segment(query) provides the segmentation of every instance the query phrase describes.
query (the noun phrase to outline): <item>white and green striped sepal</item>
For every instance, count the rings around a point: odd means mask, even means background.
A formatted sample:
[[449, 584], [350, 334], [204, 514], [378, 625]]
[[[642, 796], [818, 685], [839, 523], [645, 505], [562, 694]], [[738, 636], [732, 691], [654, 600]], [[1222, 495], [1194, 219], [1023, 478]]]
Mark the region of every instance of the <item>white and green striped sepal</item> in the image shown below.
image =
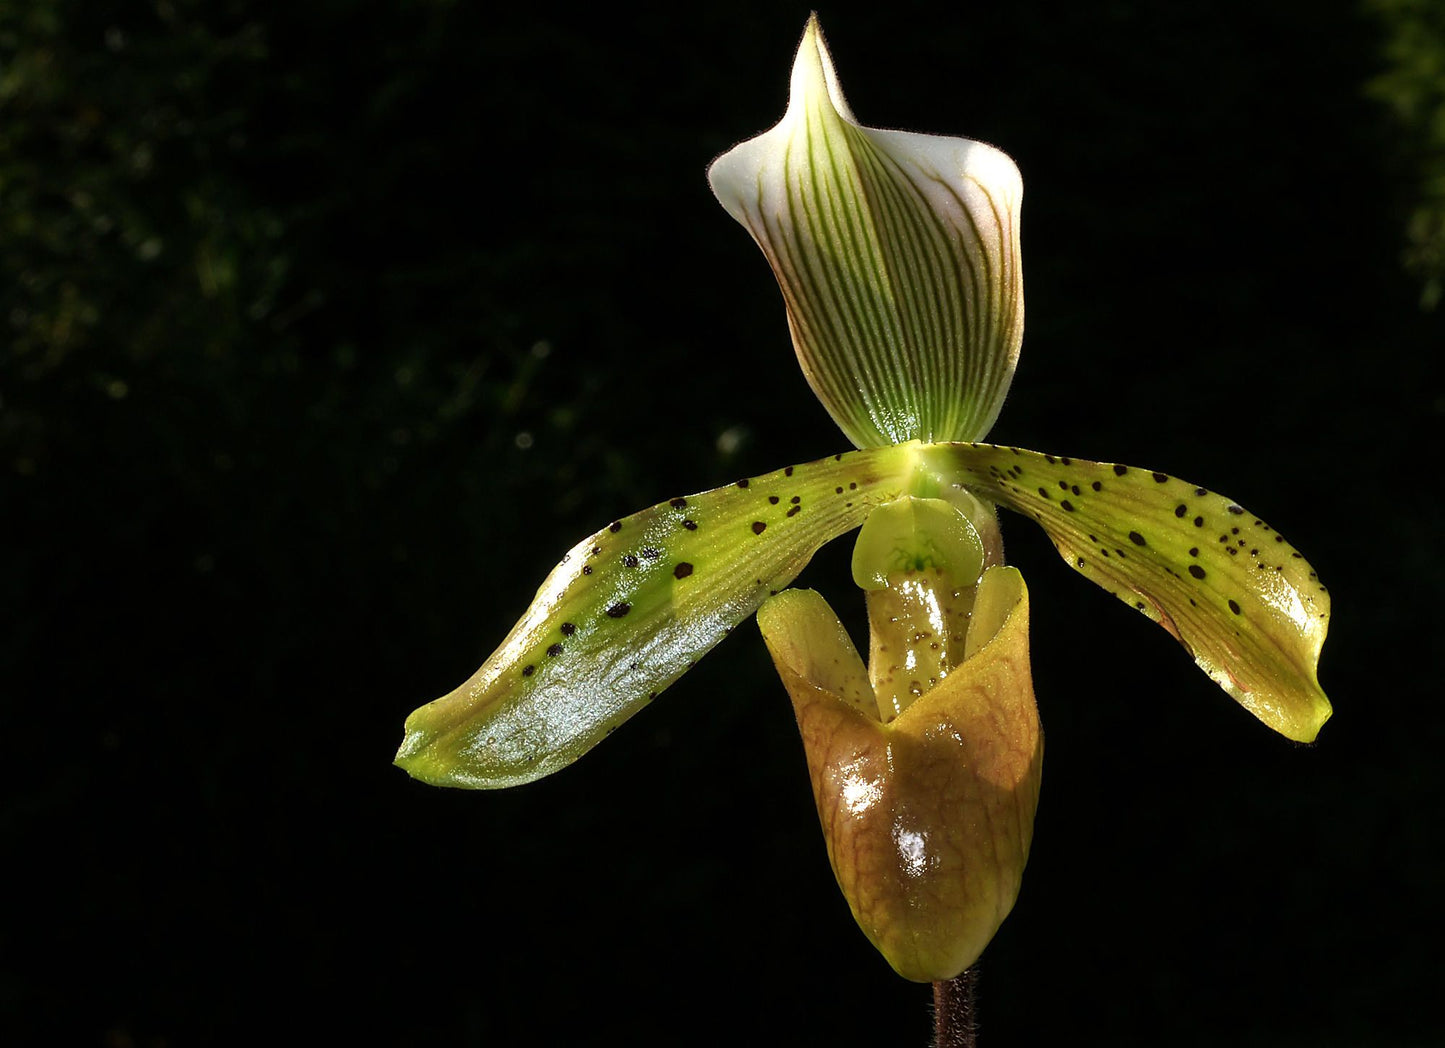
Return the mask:
[[777, 126], [718, 157], [709, 170], [710, 184], [721, 203], [751, 234], [767, 256], [782, 290], [797, 355], [810, 384], [833, 418], [856, 446], [979, 439], [991, 428], [1011, 381], [1022, 338], [1023, 312], [1018, 219], [1023, 183], [1011, 158], [987, 144], [961, 139], [862, 127], [856, 122], [842, 92], [816, 18], [810, 18], [793, 67], [789, 107]]

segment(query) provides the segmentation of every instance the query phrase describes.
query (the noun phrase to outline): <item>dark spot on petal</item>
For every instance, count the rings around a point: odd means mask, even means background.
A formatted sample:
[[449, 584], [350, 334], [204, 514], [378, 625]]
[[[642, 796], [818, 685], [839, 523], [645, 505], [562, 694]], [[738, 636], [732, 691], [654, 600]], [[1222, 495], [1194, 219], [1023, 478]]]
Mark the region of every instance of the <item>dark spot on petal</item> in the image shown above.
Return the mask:
[[568, 622], [564, 622], [560, 628], [562, 634], [569, 637], [575, 634], [576, 628], [575, 624]]
[[844, 490], [841, 486], [835, 487], [835, 494], [841, 494]]
[[801, 508], [802, 507], [794, 505], [788, 510], [786, 514], [787, 517], [791, 517], [800, 512]]
[[1196, 547], [1194, 547], [1189, 550], [1189, 555], [1195, 557], [1199, 556], [1199, 549]]
[[1048, 463], [1053, 464], [1057, 461], [1055, 457], [1051, 454], [1045, 454], [1045, 458]]
[[592, 574], [593, 570], [590, 565], [584, 565], [582, 569], [582, 575], [588, 575]]
[[1180, 504], [1175, 509], [1174, 513], [1177, 518], [1183, 518], [1187, 512], [1187, 506], [1184, 504]]
[[1195, 527], [1202, 528], [1204, 524], [1204, 518], [1201, 516], [1196, 516], [1193, 521], [1193, 524]]
[[1117, 464], [1112, 467], [1114, 472], [1118, 476], [1124, 476], [1128, 471], [1128, 467], [1124, 465], [1119, 465]]
[[737, 481], [736, 486], [740, 488], [744, 489], [749, 488], [750, 480], [745, 478]]
[[563, 646], [559, 643], [555, 643], [546, 648], [546, 654], [550, 657], [555, 657], [560, 656], [563, 652]]
[[784, 475], [790, 477], [794, 474], [794, 466], [789, 466], [784, 469]]
[[1196, 495], [1201, 497], [1207, 495], [1208, 493], [1207, 489], [1200, 487], [1196, 487], [1194, 490]]
[[755, 521], [752, 525], [752, 529], [755, 534], [762, 534], [766, 527], [766, 523], [761, 521]]
[[692, 519], [685, 519], [682, 523], [683, 527], [688, 530], [696, 530], [698, 525]]
[[622, 523], [619, 521], [614, 521], [609, 527], [609, 532], [616, 533], [620, 531], [622, 527]]
[[637, 567], [639, 562], [637, 556], [629, 554], [622, 557], [622, 562], [625, 567], [632, 568]]
[[1083, 568], [1085, 563], [1084, 558], [1080, 556], [1076, 558], [1076, 566], [1079, 568]]
[[671, 499], [669, 505], [675, 508], [685, 508], [687, 505], [687, 499], [681, 497]]
[[626, 602], [619, 602], [606, 609], [606, 613], [609, 617], [616, 618], [620, 618], [628, 614], [631, 609], [631, 605]]
[[530, 677], [535, 671], [535, 665], [529, 664], [524, 666], [521, 672], [524, 677]]
[[1167, 475], [1156, 471], [1151, 474], [1154, 480], [1159, 483], [1165, 483], [1169, 478]]
[[1068, 482], [1064, 480], [1059, 480], [1058, 484], [1061, 489], [1067, 492], [1069, 488]]
[[1073, 505], [1066, 499], [1061, 500], [1060, 504], [1065, 511], [1071, 512], [1075, 511]]
[[1072, 485], [1070, 489], [1075, 496], [1082, 494], [1080, 488], [1076, 485]]
[[1065, 466], [1071, 466], [1073, 461], [1068, 457], [1060, 457], [1060, 462]]
[[1241, 609], [1238, 603], [1232, 599], [1229, 599], [1228, 604], [1231, 611], [1236, 615], [1241, 615]]
[[857, 486], [856, 482], [850, 482], [849, 486], [849, 490], [856, 490]]
[[1044, 487], [1040, 487], [1037, 489], [1040, 496], [1046, 499], [1050, 497], [1048, 491]]
[[1142, 546], [1146, 544], [1146, 540], [1141, 534], [1136, 531], [1130, 531], [1128, 536], [1134, 544]]
[[795, 505], [800, 503], [800, 496], [795, 495], [790, 498], [790, 503]]
[[773, 495], [768, 497], [768, 500], [770, 504], [774, 505], [778, 504], [780, 500], [779, 496]]
[[1190, 565], [1188, 571], [1196, 579], [1203, 580], [1206, 576], [1205, 569], [1198, 565]]
[[594, 556], [599, 555], [602, 551], [600, 546], [594, 546], [591, 551], [590, 555]]
[[1236, 504], [1229, 504], [1226, 508], [1227, 512], [1236, 515], [1241, 515], [1244, 513], [1244, 509]]
[[693, 572], [693, 564], [686, 562], [680, 562], [674, 569], [674, 574], [675, 578], [680, 579], [690, 576]]
[[1092, 490], [1096, 492], [1101, 491], [1103, 485], [1098, 481], [1094, 481], [1091, 485]]

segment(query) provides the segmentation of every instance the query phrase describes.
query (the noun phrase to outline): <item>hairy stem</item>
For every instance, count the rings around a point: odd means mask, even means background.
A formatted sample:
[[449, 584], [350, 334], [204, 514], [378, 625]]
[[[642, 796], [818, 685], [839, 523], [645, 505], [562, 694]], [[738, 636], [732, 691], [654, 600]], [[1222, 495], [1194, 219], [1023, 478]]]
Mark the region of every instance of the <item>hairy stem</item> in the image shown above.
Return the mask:
[[976, 967], [970, 967], [953, 979], [933, 982], [934, 1012], [934, 1048], [975, 1048], [976, 1038], [975, 994], [977, 978]]

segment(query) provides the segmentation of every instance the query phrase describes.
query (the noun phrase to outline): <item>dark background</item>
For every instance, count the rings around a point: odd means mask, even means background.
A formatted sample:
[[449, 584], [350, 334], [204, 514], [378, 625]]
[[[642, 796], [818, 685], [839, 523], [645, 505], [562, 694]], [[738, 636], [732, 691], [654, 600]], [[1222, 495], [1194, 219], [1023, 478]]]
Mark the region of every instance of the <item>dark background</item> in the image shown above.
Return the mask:
[[[0, 1038], [8, 1044], [176, 1045], [353, 1037], [390, 1044], [923, 1044], [929, 991], [898, 980], [858, 933], [830, 876], [787, 699], [749, 626], [595, 752], [556, 777], [512, 792], [472, 794], [422, 787], [389, 765], [406, 713], [464, 680], [507, 631], [561, 551], [602, 523], [660, 500], [845, 448], [794, 366], [779, 298], [761, 255], [709, 196], [703, 169], [714, 155], [779, 118], [805, 5], [598, 8], [566, 18], [449, 0], [0, 4], [0, 602], [1, 832], [11, 883], [0, 918]], [[1320, 673], [1337, 711], [1313, 748], [1275, 738], [1220, 693], [1164, 634], [1066, 569], [1028, 522], [1006, 517], [1005, 536], [1032, 589], [1036, 688], [1049, 741], [1043, 795], [1024, 893], [981, 965], [984, 1044], [1438, 1045], [1441, 783], [1439, 481], [1442, 315], [1421, 307], [1439, 294], [1442, 144], [1428, 133], [1445, 91], [1445, 14], [1410, 0], [937, 4], [897, 1], [821, 9], [845, 89], [863, 122], [980, 137], [1010, 151], [1024, 172], [1028, 336], [997, 441], [1160, 469], [1224, 492], [1281, 527], [1331, 585], [1335, 614]], [[801, 580], [850, 605], [846, 541], [824, 551]]]

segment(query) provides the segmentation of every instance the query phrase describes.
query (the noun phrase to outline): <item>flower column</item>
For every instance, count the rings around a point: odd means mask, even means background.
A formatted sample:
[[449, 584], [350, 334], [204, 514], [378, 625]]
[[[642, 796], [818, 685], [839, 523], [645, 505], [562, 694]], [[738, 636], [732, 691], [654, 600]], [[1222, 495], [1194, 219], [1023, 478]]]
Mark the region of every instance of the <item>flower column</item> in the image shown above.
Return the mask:
[[[814, 794], [834, 873], [862, 930], [902, 976], [922, 981], [948, 980], [973, 963], [1014, 904], [1028, 850], [1038, 795], [1042, 741], [1029, 671], [1027, 594], [1020, 574], [1002, 565], [994, 507], [918, 472], [903, 499], [872, 512], [854, 555], [854, 578], [869, 595], [870, 658], [867, 672], [832, 610], [815, 592], [788, 591], [762, 606], [759, 624], [793, 702], [808, 759]], [[1012, 375], [1023, 331], [1017, 216], [1022, 184], [1013, 161], [991, 146], [966, 140], [863, 128], [852, 118], [815, 17], [796, 52], [788, 110], [777, 126], [721, 156], [708, 172], [714, 192], [763, 249], [782, 289], [797, 357], [811, 386], [842, 430], [858, 446], [979, 439], [996, 419]]]

